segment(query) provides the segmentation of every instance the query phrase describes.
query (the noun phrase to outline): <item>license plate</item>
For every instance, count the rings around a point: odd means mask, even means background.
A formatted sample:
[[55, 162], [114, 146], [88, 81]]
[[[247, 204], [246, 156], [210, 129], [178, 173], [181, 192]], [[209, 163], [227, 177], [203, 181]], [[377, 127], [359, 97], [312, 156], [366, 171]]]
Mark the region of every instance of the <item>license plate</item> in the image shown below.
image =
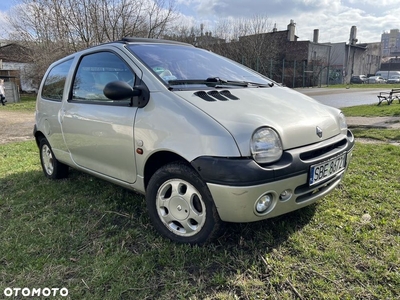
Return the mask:
[[309, 185], [311, 186], [319, 183], [333, 176], [341, 171], [345, 168], [346, 164], [346, 153], [341, 155], [333, 158], [318, 164], [312, 165], [310, 168], [310, 176]]

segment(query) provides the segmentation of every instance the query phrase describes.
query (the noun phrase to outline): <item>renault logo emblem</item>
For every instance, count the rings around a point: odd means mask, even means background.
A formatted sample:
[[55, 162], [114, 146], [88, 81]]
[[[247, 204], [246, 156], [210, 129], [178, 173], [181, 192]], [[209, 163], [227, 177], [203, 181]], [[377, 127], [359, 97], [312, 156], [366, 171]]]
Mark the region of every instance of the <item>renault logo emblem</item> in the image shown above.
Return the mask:
[[323, 132], [321, 128], [317, 126], [316, 129], [316, 133], [319, 138], [322, 138]]

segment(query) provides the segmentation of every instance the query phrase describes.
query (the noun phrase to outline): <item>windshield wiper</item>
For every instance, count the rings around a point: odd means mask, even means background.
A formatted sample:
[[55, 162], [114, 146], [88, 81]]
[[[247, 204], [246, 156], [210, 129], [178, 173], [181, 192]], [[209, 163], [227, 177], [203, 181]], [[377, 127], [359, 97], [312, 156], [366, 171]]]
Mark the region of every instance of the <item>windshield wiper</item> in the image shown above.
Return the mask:
[[234, 81], [222, 79], [218, 77], [210, 77], [206, 79], [206, 82], [215, 84], [215, 86], [220, 85], [229, 85], [236, 86], [247, 87], [249, 86], [248, 82], [242, 81]]
[[[201, 79], [173, 80], [168, 81], [169, 85], [184, 85], [189, 84], [187, 85], [196, 84], [204, 84], [210, 87], [216, 87], [214, 88], [230, 86], [248, 87], [252, 86], [261, 87], [271, 87], [275, 84], [271, 83], [267, 84], [243, 81], [239, 81], [225, 80], [218, 77], [210, 77], [206, 79], [205, 80]], [[170, 89], [172, 89], [171, 86]]]
[[275, 84], [272, 82], [267, 84], [263, 83], [259, 83], [246, 81], [234, 81], [221, 79], [218, 77], [210, 77], [212, 78], [207, 78], [207, 82], [215, 82], [222, 85], [228, 85], [239, 86], [248, 87], [252, 86], [261, 87], [271, 87]]

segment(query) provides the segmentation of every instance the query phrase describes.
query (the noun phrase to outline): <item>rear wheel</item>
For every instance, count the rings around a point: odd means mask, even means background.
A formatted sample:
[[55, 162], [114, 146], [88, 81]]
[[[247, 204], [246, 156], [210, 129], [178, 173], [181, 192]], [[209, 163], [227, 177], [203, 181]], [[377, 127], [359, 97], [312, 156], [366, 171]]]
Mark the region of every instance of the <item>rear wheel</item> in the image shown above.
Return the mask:
[[55, 157], [53, 152], [46, 138], [42, 138], [39, 144], [39, 148], [41, 164], [43, 171], [46, 177], [52, 179], [59, 179], [64, 178], [68, 176], [68, 166], [64, 164], [59, 162]]
[[173, 163], [165, 166], [156, 171], [150, 180], [147, 189], [146, 199], [148, 211], [153, 224], [157, 231], [167, 238], [179, 243], [202, 244], [213, 239], [218, 235], [221, 222], [211, 195], [206, 185], [196, 172], [184, 163]]

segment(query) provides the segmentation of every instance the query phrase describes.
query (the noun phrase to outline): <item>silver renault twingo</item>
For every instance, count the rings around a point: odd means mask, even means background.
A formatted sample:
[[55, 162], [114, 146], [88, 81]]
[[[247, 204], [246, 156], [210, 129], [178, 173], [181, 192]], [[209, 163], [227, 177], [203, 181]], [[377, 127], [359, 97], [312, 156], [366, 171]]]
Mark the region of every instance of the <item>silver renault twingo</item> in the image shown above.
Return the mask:
[[347, 127], [344, 115], [337, 109], [329, 107], [293, 90], [280, 85], [252, 70], [211, 52], [178, 42], [149, 39], [127, 38], [122, 40], [93, 47], [66, 57], [52, 64], [45, 75], [38, 92], [34, 133], [39, 150], [42, 168], [46, 177], [53, 179], [66, 177], [70, 166], [145, 195], [149, 215], [154, 226], [163, 236], [180, 243], [202, 244], [216, 237], [222, 222], [251, 222], [273, 217], [310, 205], [333, 190], [341, 181], [348, 167], [354, 145], [354, 137]]

